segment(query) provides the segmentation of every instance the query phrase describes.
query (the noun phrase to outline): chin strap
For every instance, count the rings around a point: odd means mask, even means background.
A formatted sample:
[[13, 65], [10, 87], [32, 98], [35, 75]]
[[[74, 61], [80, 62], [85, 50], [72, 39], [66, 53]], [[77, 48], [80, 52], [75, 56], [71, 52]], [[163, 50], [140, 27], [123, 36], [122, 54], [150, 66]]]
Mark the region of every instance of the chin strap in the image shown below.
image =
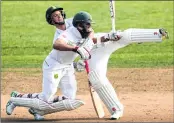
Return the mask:
[[65, 23], [65, 21], [61, 22], [54, 22], [55, 24], [60, 25], [64, 25]]

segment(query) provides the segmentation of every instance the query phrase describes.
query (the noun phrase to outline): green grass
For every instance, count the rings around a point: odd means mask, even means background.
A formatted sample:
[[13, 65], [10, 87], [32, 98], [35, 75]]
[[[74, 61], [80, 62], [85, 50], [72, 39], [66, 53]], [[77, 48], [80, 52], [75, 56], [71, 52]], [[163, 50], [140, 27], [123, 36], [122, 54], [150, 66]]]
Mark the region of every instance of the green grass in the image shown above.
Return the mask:
[[[93, 25], [95, 32], [109, 32], [111, 29], [111, 21], [110, 17], [108, 1], [58, 1], [2, 1], [1, 4], [1, 18], [2, 22], [1, 23], [2, 34], [1, 35], [1, 47], [2, 68], [42, 67], [42, 63], [44, 59], [49, 53], [51, 51], [53, 38], [55, 29], [53, 26], [48, 25], [45, 19], [45, 12], [48, 7], [52, 5], [58, 5], [63, 6], [65, 10], [68, 17], [72, 17], [76, 13], [82, 10], [87, 11], [93, 16], [93, 20], [97, 23]], [[109, 62], [109, 66], [116, 67], [172, 67], [173, 65], [173, 9], [173, 1], [117, 1], [116, 4], [116, 27], [120, 30], [124, 30], [130, 28], [157, 28], [164, 27], [169, 31], [170, 35], [170, 39], [165, 41], [161, 43], [154, 43], [132, 44], [124, 48], [118, 50], [111, 55]]]

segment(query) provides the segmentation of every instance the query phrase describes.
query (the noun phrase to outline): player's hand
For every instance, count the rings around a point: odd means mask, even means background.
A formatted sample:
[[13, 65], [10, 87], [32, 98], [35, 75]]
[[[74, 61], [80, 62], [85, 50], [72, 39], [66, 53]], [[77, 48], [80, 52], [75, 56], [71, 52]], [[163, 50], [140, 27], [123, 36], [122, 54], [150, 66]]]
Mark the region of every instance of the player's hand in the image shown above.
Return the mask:
[[77, 53], [81, 56], [82, 61], [83, 60], [87, 60], [91, 58], [90, 51], [85, 47], [76, 47], [72, 50]]
[[120, 35], [116, 33], [118, 32], [114, 32], [112, 31], [110, 32], [104, 36], [105, 39], [109, 41], [117, 41], [121, 39], [123, 37]]
[[77, 72], [81, 72], [81, 71], [85, 70], [85, 64], [83, 60], [78, 60], [77, 62], [73, 62], [74, 67]]

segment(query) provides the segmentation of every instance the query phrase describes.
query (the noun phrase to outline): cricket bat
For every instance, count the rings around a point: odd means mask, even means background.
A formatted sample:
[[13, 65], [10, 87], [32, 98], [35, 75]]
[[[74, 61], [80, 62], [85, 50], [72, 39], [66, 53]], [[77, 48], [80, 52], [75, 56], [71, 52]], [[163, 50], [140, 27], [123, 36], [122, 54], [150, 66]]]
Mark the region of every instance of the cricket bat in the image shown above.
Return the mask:
[[109, 6], [111, 19], [112, 27], [112, 31], [115, 32], [116, 31], [115, 28], [115, 1], [113, 0], [109, 0]]
[[[88, 81], [89, 83], [90, 93], [92, 100], [95, 111], [98, 117], [98, 118], [102, 118], [106, 115], [105, 114], [101, 101], [100, 97], [98, 95], [91, 85], [89, 79]], [[89, 73], [89, 69], [88, 62], [86, 59], [85, 64], [85, 66], [87, 74]]]

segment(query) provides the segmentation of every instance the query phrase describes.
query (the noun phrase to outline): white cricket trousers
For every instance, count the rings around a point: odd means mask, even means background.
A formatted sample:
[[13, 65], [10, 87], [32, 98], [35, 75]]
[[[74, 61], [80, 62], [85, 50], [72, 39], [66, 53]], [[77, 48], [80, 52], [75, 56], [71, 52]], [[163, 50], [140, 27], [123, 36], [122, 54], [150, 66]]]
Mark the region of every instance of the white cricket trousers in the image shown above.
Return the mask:
[[[130, 43], [122, 39], [118, 40], [120, 41], [115, 42], [111, 41], [100, 44], [94, 47], [91, 51], [91, 59], [89, 59], [89, 67], [90, 71], [96, 71], [100, 77], [104, 79], [107, 84], [108, 80], [106, 76], [107, 68], [108, 61], [110, 56], [113, 52], [130, 44]], [[106, 34], [107, 33], [99, 33], [96, 35], [98, 35], [102, 36]]]
[[43, 63], [43, 76], [42, 91], [39, 95], [39, 98], [47, 102], [52, 102], [57, 91], [58, 87], [60, 88], [63, 95], [69, 98], [74, 99], [75, 99], [77, 88], [77, 84], [74, 73], [74, 69], [72, 64], [67, 65], [63, 64], [61, 64], [57, 61], [53, 59], [48, 56], [47, 57]]

